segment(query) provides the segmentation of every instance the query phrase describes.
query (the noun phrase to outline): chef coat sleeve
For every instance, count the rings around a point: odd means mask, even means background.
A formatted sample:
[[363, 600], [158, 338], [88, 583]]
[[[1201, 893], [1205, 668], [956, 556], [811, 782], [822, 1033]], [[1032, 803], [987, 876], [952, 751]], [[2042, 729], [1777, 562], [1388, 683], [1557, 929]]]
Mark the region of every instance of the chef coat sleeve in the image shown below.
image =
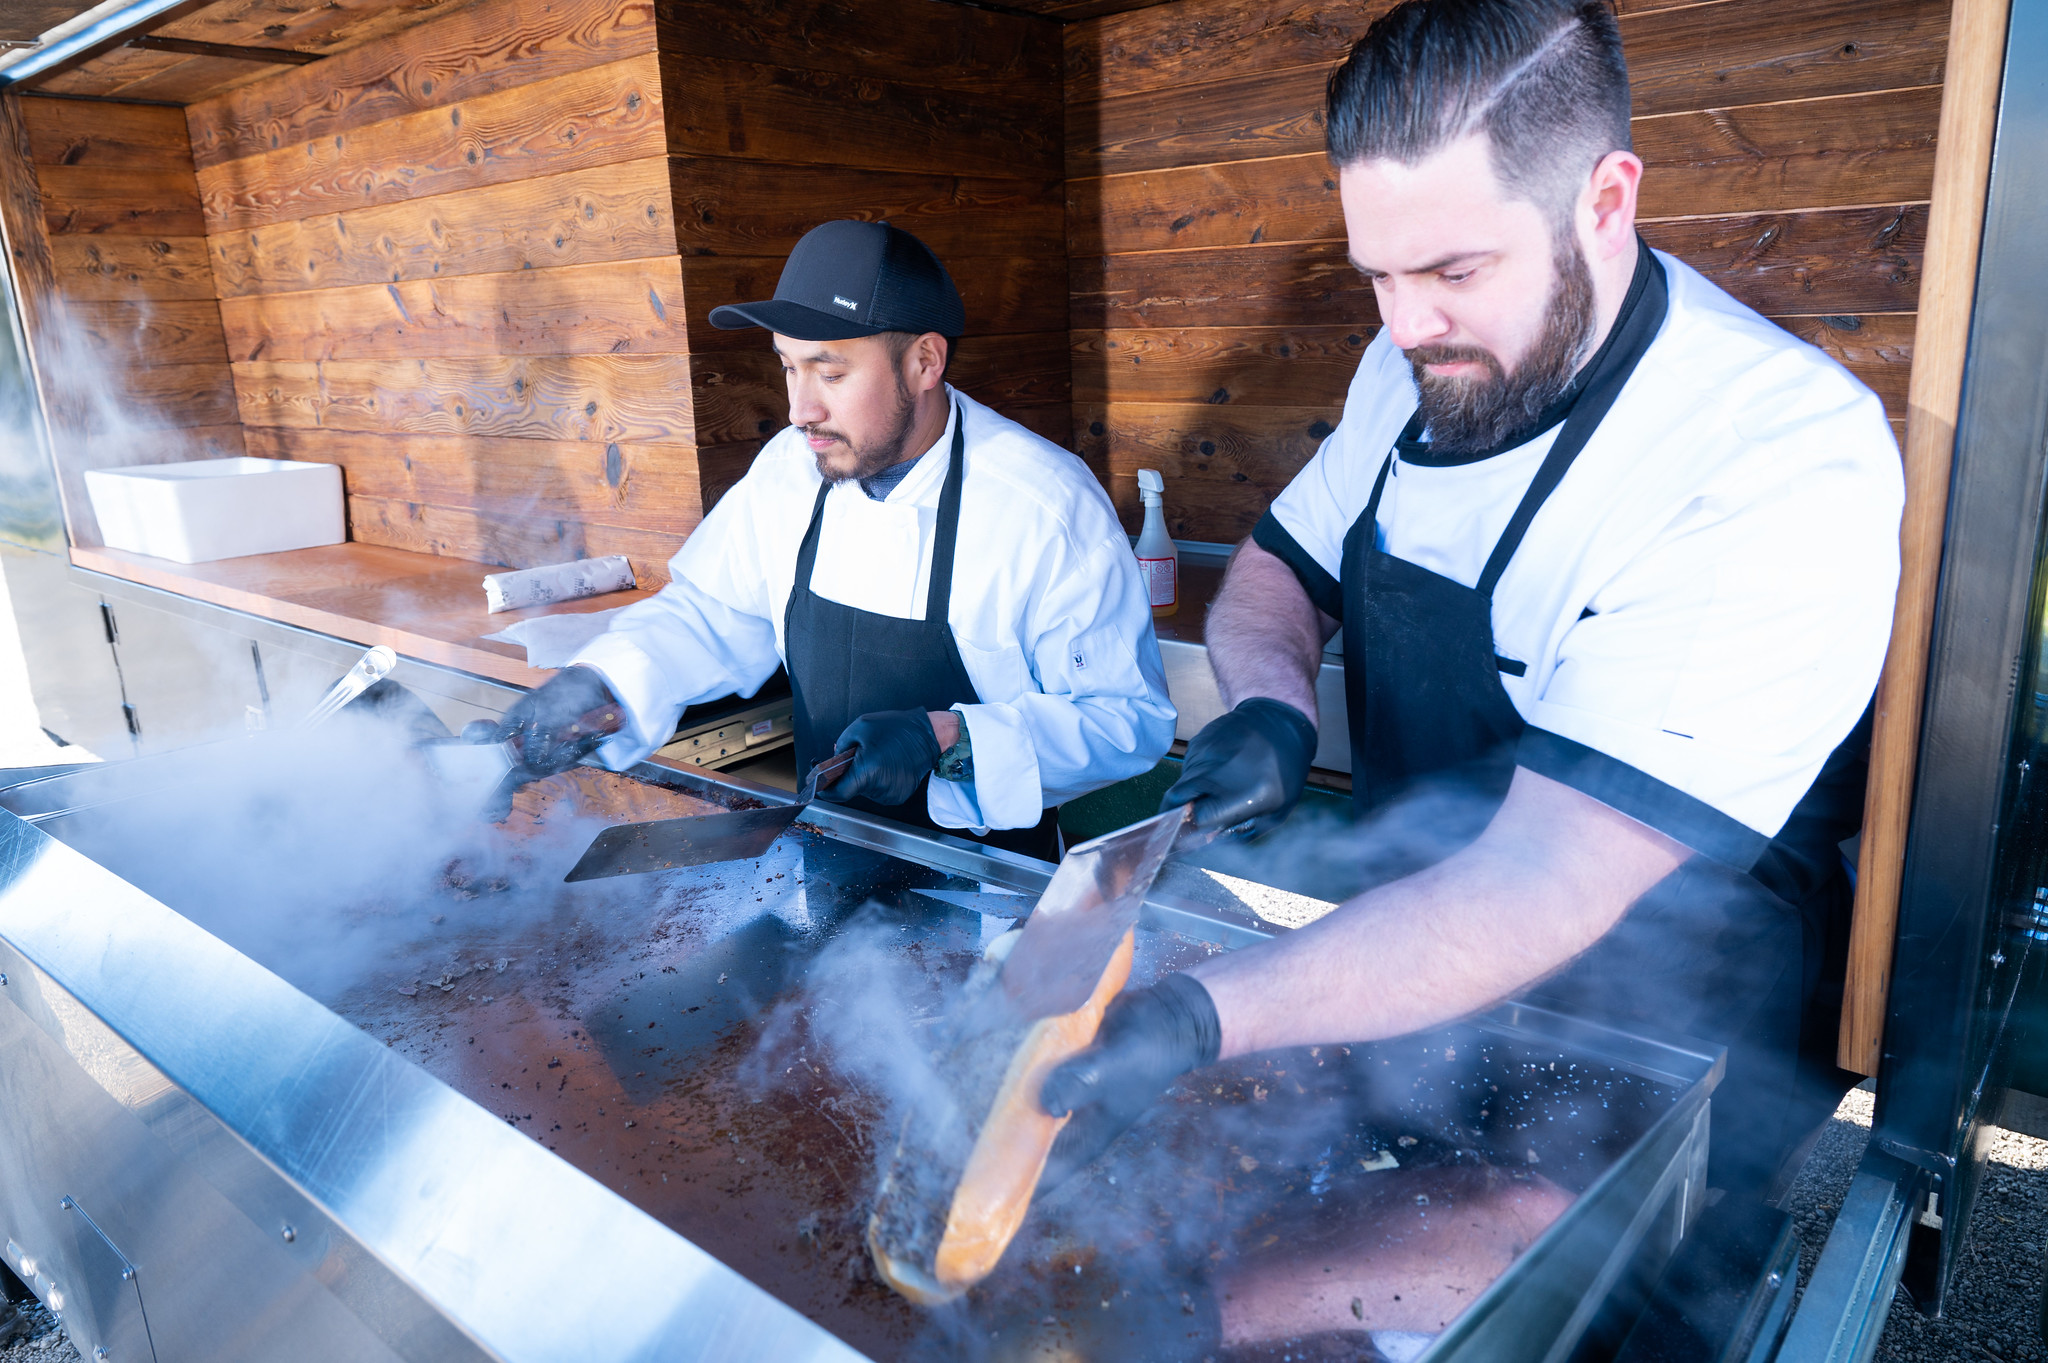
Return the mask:
[[1518, 750], [1518, 765], [1573, 786], [1707, 856], [1747, 870], [1754, 863], [1864, 711], [1877, 682], [1888, 642], [1899, 566], [1897, 539], [1902, 493], [1897, 454], [1874, 398], [1858, 418], [1808, 431], [1801, 439], [1757, 443], [1745, 471], [1691, 506], [1600, 590], [1560, 641], [1555, 669], [1525, 715], [1529, 723]]
[[983, 648], [960, 638], [961, 657], [983, 703], [956, 705], [970, 736], [975, 775], [972, 785], [938, 780], [929, 783], [928, 813], [942, 826], [977, 830], [1036, 825], [1044, 809], [1150, 770], [1162, 759], [1173, 739], [1176, 715], [1168, 695], [1150, 608], [1127, 538], [1118, 533], [1082, 553], [1061, 551], [1027, 605], [1017, 647]]
[[1253, 528], [1252, 541], [1287, 565], [1294, 573], [1312, 603], [1326, 616], [1342, 622], [1343, 609], [1340, 585], [1344, 539], [1365, 504], [1352, 487], [1341, 452], [1347, 443], [1342, 425], [1325, 440], [1313, 458], [1289, 484]]
[[571, 664], [591, 667], [601, 673], [629, 716], [624, 730], [598, 750], [600, 759], [612, 770], [624, 770], [668, 741], [685, 706], [729, 695], [752, 696], [782, 662], [767, 574], [761, 570], [760, 518], [773, 508], [755, 505], [757, 489], [745, 478], [723, 497], [670, 562], [671, 582], [652, 597], [624, 609], [607, 630], [576, 654]]

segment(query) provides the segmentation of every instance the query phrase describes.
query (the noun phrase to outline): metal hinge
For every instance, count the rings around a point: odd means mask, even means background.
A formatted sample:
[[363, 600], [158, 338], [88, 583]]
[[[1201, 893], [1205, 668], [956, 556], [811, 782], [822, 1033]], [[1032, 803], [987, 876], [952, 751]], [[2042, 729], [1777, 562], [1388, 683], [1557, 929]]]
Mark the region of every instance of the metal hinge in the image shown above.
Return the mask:
[[100, 606], [106, 640], [111, 645], [118, 645], [118, 630], [114, 614], [110, 605], [103, 601]]
[[136, 739], [140, 739], [140, 728], [135, 707], [131, 703], [123, 702], [121, 707], [128, 732]]

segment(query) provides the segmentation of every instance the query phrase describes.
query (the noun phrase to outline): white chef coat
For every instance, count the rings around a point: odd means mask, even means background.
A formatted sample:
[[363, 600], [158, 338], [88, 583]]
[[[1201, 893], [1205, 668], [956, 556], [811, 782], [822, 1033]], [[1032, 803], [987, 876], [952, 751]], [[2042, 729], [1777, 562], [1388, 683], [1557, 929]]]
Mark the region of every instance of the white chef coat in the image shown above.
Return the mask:
[[[810, 590], [849, 607], [906, 619], [922, 618], [954, 421], [965, 419], [964, 471], [949, 624], [980, 703], [956, 705], [972, 742], [975, 782], [929, 781], [928, 813], [939, 826], [975, 830], [1032, 827], [1046, 808], [1153, 768], [1170, 746], [1175, 726], [1149, 606], [1127, 538], [1102, 487], [1079, 458], [949, 387], [954, 407], [945, 433], [883, 501], [871, 500], [854, 480], [837, 485], [826, 498]], [[752, 695], [788, 656], [783, 632], [797, 556], [822, 479], [800, 430], [790, 426], [769, 440], [746, 474], [713, 508], [670, 562], [671, 585], [627, 610], [571, 661], [598, 669], [629, 714], [630, 726], [599, 750], [608, 767], [622, 770], [668, 739], [684, 706], [731, 694]]]
[[[1687, 820], [1725, 816], [1763, 838], [1773, 837], [1870, 701], [1888, 642], [1898, 571], [1898, 529], [1903, 493], [1899, 455], [1879, 399], [1833, 360], [1754, 313], [1675, 258], [1660, 252], [1670, 294], [1666, 320], [1611, 409], [1533, 523], [1491, 601], [1496, 653], [1526, 669], [1499, 679], [1525, 723], [1627, 766], [1680, 793], [1669, 823], [1628, 810], [1691, 846], [1702, 846]], [[1271, 507], [1284, 553], [1326, 610], [1334, 603], [1345, 535], [1367, 504], [1375, 477], [1418, 403], [1409, 365], [1383, 329], [1368, 347], [1348, 393], [1341, 424]], [[1384, 551], [1471, 587], [1560, 429], [1555, 427], [1521, 447], [1470, 463], [1443, 465], [1396, 461], [1377, 513], [1377, 532]]]

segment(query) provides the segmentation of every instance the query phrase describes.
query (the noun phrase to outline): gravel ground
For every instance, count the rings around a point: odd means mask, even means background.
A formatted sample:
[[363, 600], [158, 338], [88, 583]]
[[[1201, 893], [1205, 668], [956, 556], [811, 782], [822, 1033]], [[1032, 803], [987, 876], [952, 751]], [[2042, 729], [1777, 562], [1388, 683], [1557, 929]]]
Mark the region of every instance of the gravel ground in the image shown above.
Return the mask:
[[[2048, 1243], [2048, 1141], [2001, 1132], [1994, 1146], [1944, 1320], [1927, 1321], [1902, 1293], [1896, 1295], [1876, 1357], [1882, 1363], [1918, 1363], [1922, 1360], [2003, 1360], [2007, 1363], [2035, 1363], [2048, 1358], [2040, 1333], [2040, 1280], [2044, 1243]], [[1786, 1209], [1793, 1213], [1802, 1242], [1801, 1267], [1802, 1283], [1812, 1270], [1862, 1154], [1872, 1118], [1873, 1094], [1858, 1089], [1847, 1096], [1794, 1188]]]
[[[1896, 1299], [1876, 1356], [1879, 1363], [1945, 1363], [1949, 1360], [1989, 1360], [1993, 1363], [2048, 1363], [2040, 1332], [2040, 1278], [2044, 1243], [2048, 1243], [2048, 1142], [2005, 1132], [1996, 1141], [1945, 1320], [1928, 1322], [1901, 1293]], [[1873, 1094], [1859, 1089], [1847, 1095], [1792, 1192], [1787, 1208], [1794, 1216], [1801, 1242], [1801, 1280], [1808, 1279], [1865, 1147], [1872, 1115]], [[53, 1318], [36, 1302], [22, 1308], [29, 1330], [0, 1348], [0, 1363], [77, 1363], [79, 1356]]]
[[[30, 1302], [20, 1308], [21, 1318], [27, 1327], [0, 1350], [0, 1363], [75, 1363], [80, 1357], [49, 1312], [39, 1302]], [[0, 1333], [5, 1333], [8, 1327], [0, 1325]], [[5, 1308], [0, 1306], [0, 1316], [5, 1316]]]

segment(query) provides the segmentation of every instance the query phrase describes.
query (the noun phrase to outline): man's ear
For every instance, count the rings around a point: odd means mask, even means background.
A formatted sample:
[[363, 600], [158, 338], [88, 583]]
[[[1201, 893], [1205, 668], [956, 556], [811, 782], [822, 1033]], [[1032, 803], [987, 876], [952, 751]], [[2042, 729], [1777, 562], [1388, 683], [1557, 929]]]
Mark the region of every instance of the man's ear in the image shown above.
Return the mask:
[[935, 389], [942, 385], [947, 359], [947, 341], [934, 331], [920, 334], [905, 351], [903, 361], [905, 382], [912, 392], [919, 393]]
[[1625, 251], [1633, 237], [1639, 186], [1644, 167], [1642, 161], [1632, 152], [1618, 150], [1606, 154], [1594, 169], [1581, 202], [1579, 217], [1581, 228], [1600, 258], [1611, 259]]

